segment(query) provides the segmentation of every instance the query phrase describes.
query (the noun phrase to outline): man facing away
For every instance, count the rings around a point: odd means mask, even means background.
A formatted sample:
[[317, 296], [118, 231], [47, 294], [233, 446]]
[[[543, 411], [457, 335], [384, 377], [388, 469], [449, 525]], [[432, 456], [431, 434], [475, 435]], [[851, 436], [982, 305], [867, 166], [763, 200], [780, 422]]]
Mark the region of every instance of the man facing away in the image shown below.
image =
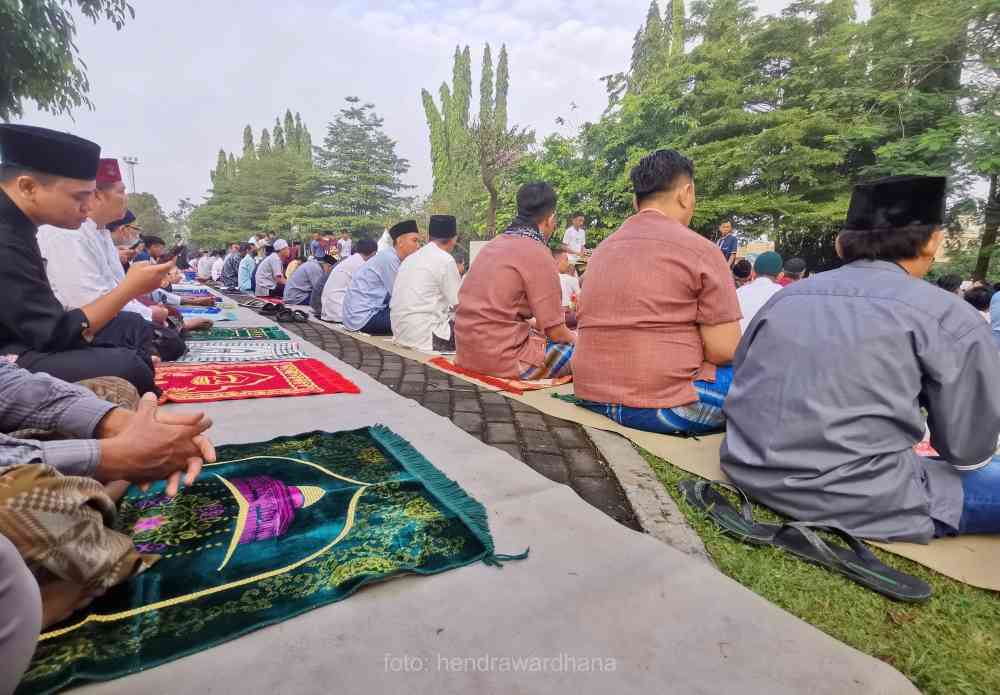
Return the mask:
[[377, 246], [375, 241], [365, 238], [358, 242], [356, 252], [346, 259], [341, 259], [331, 272], [323, 288], [321, 299], [321, 308], [320, 315], [322, 320], [340, 323], [343, 319], [343, 301], [353, 276], [364, 264], [376, 254]]
[[282, 297], [286, 282], [284, 271], [284, 264], [290, 254], [289, 244], [283, 239], [276, 239], [272, 245], [273, 250], [257, 267], [255, 273], [255, 296], [264, 297]]
[[419, 249], [420, 244], [418, 227], [414, 220], [406, 220], [395, 225], [388, 231], [392, 245], [381, 250], [359, 270], [353, 276], [343, 302], [343, 324], [348, 330], [364, 332], [373, 335], [391, 335], [390, 302], [396, 278], [401, 262]]
[[732, 224], [731, 220], [724, 220], [719, 227], [720, 237], [717, 244], [723, 255], [728, 265], [732, 266], [736, 260], [739, 243]]
[[545, 181], [522, 185], [517, 194], [517, 215], [507, 229], [483, 248], [470, 268], [460, 290], [455, 329], [457, 355], [455, 364], [470, 370], [499, 377], [532, 380], [562, 377], [571, 374], [576, 335], [566, 326], [556, 265], [547, 244], [556, 227], [556, 192]]
[[778, 283], [783, 287], [787, 286], [802, 279], [807, 267], [805, 260], [797, 258], [792, 258], [785, 262], [782, 276], [778, 279]]
[[761, 254], [755, 261], [753, 268], [753, 279], [747, 284], [738, 288], [736, 292], [743, 318], [741, 320], [741, 332], [745, 333], [753, 318], [770, 299], [783, 288], [779, 282], [782, 272], [782, 258], [777, 252], [769, 251]]
[[238, 265], [238, 273], [237, 286], [240, 291], [246, 293], [252, 293], [254, 289], [254, 277], [257, 266], [256, 259], [256, 246], [249, 243], [243, 243], [240, 247], [241, 258]]
[[[1000, 432], [1000, 357], [987, 322], [962, 299], [924, 281], [944, 238], [945, 179], [934, 177], [893, 177], [855, 187], [844, 228], [837, 240], [837, 252], [846, 265], [783, 288], [758, 314], [736, 352], [734, 385], [724, 405], [729, 427], [721, 451], [722, 468], [731, 480], [760, 502], [797, 520], [836, 523], [854, 535], [874, 539], [925, 542], [938, 535], [1000, 532], [1000, 464], [993, 457]], [[924, 409], [931, 443], [942, 459], [920, 458], [912, 448], [925, 434]]]
[[47, 224], [64, 228], [79, 228], [87, 218], [93, 203], [100, 149], [96, 144], [65, 133], [23, 125], [0, 125], [0, 272], [4, 279], [5, 302], [0, 303], [0, 355], [13, 356], [19, 366], [34, 372], [44, 372], [71, 382], [102, 376], [116, 376], [128, 380], [142, 393], [156, 390], [148, 350], [150, 331], [147, 322], [137, 316], [117, 316], [128, 302], [159, 287], [174, 264], [133, 264], [122, 282], [110, 292], [79, 307], [66, 310], [58, 300], [46, 278], [45, 266], [36, 238], [38, 226]]
[[575, 394], [590, 409], [627, 426], [660, 433], [704, 433], [724, 426], [722, 406], [733, 377], [730, 364], [740, 339], [740, 311], [730, 267], [716, 245], [688, 228], [696, 207], [692, 162], [674, 150], [659, 150], [643, 158], [630, 173], [637, 212], [595, 250], [590, 261], [578, 313], [579, 338], [574, 362]]
[[390, 303], [390, 315], [394, 342], [405, 347], [426, 351], [454, 352], [454, 344], [452, 312], [458, 303], [458, 294], [461, 281], [458, 267], [452, 254], [458, 241], [456, 217], [448, 215], [434, 215], [430, 218], [428, 232], [430, 242], [405, 260], [398, 272]]
[[239, 265], [242, 258], [240, 251], [241, 245], [234, 242], [229, 245], [229, 250], [224, 260], [221, 276], [221, 280], [223, 287], [230, 288], [235, 288], [238, 284], [238, 275]]

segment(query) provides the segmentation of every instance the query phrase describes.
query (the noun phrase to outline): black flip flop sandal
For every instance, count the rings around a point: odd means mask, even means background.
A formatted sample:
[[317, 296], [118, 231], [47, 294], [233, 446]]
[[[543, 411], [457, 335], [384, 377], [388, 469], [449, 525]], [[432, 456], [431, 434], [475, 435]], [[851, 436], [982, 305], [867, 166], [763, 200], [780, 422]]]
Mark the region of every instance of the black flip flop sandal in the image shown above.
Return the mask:
[[[932, 589], [927, 583], [915, 577], [886, 566], [859, 540], [839, 527], [820, 522], [788, 522], [780, 527], [773, 539], [773, 546], [788, 552], [805, 561], [822, 566], [876, 592], [898, 601], [918, 603], [926, 601], [932, 596]], [[822, 530], [836, 535], [847, 543], [847, 547], [828, 543], [813, 530]]]
[[285, 311], [285, 307], [270, 303], [261, 303], [264, 305], [259, 307], [259, 312], [264, 315], [269, 316], [276, 316], [280, 315], [282, 311]]
[[292, 310], [291, 309], [292, 319], [290, 319], [294, 322], [307, 323], [309, 320], [309, 315], [305, 312], [301, 310], [296, 309]]
[[[688, 479], [681, 481], [678, 486], [687, 502], [693, 507], [703, 512], [726, 532], [742, 541], [757, 545], [771, 545], [775, 535], [781, 527], [777, 524], [769, 524], [758, 522], [753, 517], [751, 504], [745, 493], [737, 487], [725, 481], [712, 481]], [[714, 486], [724, 487], [735, 492], [742, 498], [741, 508], [738, 512], [721, 493], [714, 489]]]
[[267, 303], [261, 301], [256, 299], [249, 299], [244, 302], [238, 302], [239, 306], [246, 308], [255, 309], [259, 309], [267, 304]]

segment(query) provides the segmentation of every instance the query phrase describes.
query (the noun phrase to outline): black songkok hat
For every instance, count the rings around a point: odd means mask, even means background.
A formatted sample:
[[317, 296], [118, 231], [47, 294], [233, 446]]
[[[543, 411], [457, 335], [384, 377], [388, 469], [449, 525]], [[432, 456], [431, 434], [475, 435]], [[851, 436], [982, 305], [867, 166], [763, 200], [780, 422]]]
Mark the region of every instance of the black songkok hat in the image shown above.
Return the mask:
[[44, 174], [83, 180], [95, 180], [100, 158], [100, 145], [68, 133], [32, 126], [8, 124], [0, 124], [0, 164], [21, 166]]
[[432, 239], [442, 239], [446, 240], [457, 236], [457, 225], [455, 216], [445, 215], [431, 215], [429, 223], [429, 237]]
[[108, 231], [112, 231], [124, 225], [131, 225], [135, 222], [137, 218], [131, 210], [127, 210], [123, 218], [110, 223], [107, 226]]
[[914, 224], [925, 225], [941, 225], [944, 221], [947, 181], [945, 177], [914, 176], [896, 176], [856, 185], [852, 196], [845, 226], [849, 230], [875, 230], [899, 228]]
[[407, 220], [398, 223], [389, 229], [389, 233], [393, 241], [397, 240], [402, 235], [410, 233], [419, 233], [418, 227], [416, 221], [412, 220]]

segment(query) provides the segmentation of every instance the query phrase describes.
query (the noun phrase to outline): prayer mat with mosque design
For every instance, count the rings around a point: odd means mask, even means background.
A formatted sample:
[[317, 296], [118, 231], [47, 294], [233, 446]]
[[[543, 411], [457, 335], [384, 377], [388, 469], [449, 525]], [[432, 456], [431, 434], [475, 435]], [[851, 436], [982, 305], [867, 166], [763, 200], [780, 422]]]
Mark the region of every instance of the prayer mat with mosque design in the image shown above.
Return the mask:
[[204, 288], [176, 287], [171, 290], [174, 294], [185, 296], [196, 297], [212, 296], [212, 293], [208, 289]]
[[290, 336], [280, 328], [267, 326], [263, 327], [225, 328], [213, 328], [205, 330], [195, 331], [185, 334], [185, 340], [189, 342], [196, 341], [236, 341], [259, 340], [290, 340]]
[[316, 359], [268, 362], [187, 364], [164, 364], [156, 369], [156, 382], [162, 391], [161, 402], [197, 402], [344, 393], [356, 394], [361, 392], [356, 385], [331, 368]]
[[145, 493], [132, 486], [121, 503], [115, 527], [130, 536], [140, 552], [161, 556], [147, 571], [113, 588], [85, 609], [42, 633], [34, 658], [16, 694], [51, 692], [74, 683], [108, 680], [174, 660], [347, 597], [365, 585], [407, 573], [431, 575], [480, 561], [493, 565], [527, 556], [496, 555], [484, 507], [436, 468], [409, 443], [383, 426], [338, 433], [314, 432], [258, 443], [219, 447], [217, 464], [206, 464], [198, 481], [171, 499], [162, 494], [162, 482]]
[[204, 341], [191, 343], [183, 356], [173, 362], [178, 363], [234, 363], [298, 359], [306, 357], [298, 343], [291, 341], [276, 341], [272, 342], [256, 341]]

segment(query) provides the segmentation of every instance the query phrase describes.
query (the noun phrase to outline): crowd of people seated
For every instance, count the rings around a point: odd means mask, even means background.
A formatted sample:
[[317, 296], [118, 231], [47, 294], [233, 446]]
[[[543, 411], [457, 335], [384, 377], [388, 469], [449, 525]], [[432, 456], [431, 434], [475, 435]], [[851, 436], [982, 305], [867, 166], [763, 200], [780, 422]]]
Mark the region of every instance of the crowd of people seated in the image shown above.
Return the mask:
[[[808, 276], [806, 262], [771, 251], [742, 259], [731, 219], [723, 222], [715, 242], [690, 229], [697, 207], [695, 164], [675, 150], [657, 150], [642, 158], [629, 174], [635, 212], [593, 249], [587, 249], [586, 217], [576, 212], [557, 243], [558, 194], [547, 182], [526, 183], [516, 193], [516, 216], [466, 268], [453, 255], [461, 236], [455, 216], [433, 215], [423, 245], [418, 222], [406, 219], [386, 229], [381, 240], [317, 234], [301, 246], [261, 233], [216, 253], [206, 250], [190, 264], [200, 279], [293, 305], [311, 305], [317, 317], [421, 351], [450, 353], [463, 369], [500, 378], [539, 380], [572, 375], [579, 405], [628, 427], [682, 437], [725, 430], [720, 454], [723, 471], [751, 497], [796, 520], [830, 522], [865, 538], [925, 542], [939, 536], [1000, 532], [1000, 465], [994, 461], [1000, 427], [1000, 292], [945, 276], [936, 285], [925, 280], [942, 241], [947, 180], [936, 177], [894, 177], [856, 185], [836, 248], [841, 268]], [[128, 484], [167, 480], [167, 495], [194, 481], [202, 464], [215, 458], [203, 414], [169, 415], [156, 410], [155, 364], [183, 352], [186, 332], [198, 327], [178, 314], [180, 305], [212, 303], [213, 299], [183, 297], [170, 291], [188, 257], [179, 239], [172, 250], [159, 236], [140, 236], [116, 160], [100, 157], [100, 146], [72, 135], [28, 126], [0, 125], [0, 264], [8, 293], [0, 311], [0, 471], [4, 481], [60, 477], [100, 504], [113, 506]], [[107, 585], [86, 578], [43, 573], [0, 517], [0, 692], [17, 683], [41, 630], [94, 599]], [[119, 539], [101, 546], [121, 570], [114, 582], [143, 571], [142, 558]], [[921, 458], [913, 449], [927, 431], [939, 458]], [[113, 538], [114, 531], [100, 527], [90, 537]], [[65, 557], [82, 551], [66, 539]]]

